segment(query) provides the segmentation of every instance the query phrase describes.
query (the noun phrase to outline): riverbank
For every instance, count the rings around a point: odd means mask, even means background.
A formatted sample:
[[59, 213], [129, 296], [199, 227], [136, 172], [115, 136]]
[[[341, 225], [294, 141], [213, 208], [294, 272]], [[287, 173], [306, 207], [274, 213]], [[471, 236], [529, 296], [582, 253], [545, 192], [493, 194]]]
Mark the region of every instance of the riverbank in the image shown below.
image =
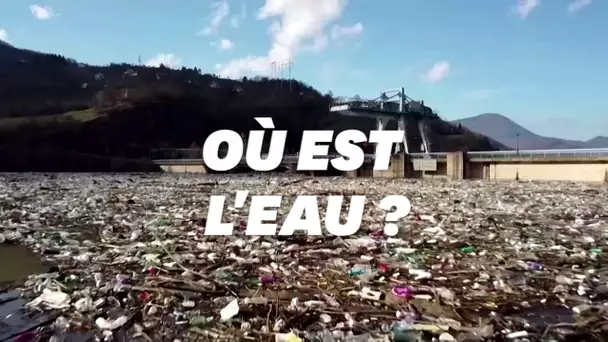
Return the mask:
[[49, 146], [43, 147], [22, 147], [12, 146], [10, 147], [0, 147], [0, 172], [161, 172], [160, 168], [148, 159], [132, 159], [91, 154], [71, 151], [56, 147]]

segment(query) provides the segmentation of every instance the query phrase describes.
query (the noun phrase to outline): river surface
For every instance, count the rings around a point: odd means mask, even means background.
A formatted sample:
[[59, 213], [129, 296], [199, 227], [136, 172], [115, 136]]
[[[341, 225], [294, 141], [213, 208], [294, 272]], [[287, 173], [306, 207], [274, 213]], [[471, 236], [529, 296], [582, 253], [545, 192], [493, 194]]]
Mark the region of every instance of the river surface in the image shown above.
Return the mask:
[[[47, 315], [26, 316], [21, 309], [27, 300], [22, 299], [17, 291], [12, 290], [13, 286], [9, 285], [21, 282], [27, 279], [29, 275], [49, 272], [49, 266], [44, 263], [41, 258], [22, 245], [0, 244], [0, 342], [16, 341], [23, 342], [33, 341], [33, 339], [24, 338], [28, 331], [34, 331], [43, 322], [48, 321]], [[70, 333], [63, 336], [63, 342], [83, 342], [88, 340], [87, 336], [76, 333]], [[22, 334], [23, 338], [19, 338]]]
[[[25, 247], [17, 245], [4, 244], [0, 246], [0, 284], [7, 284], [1, 288], [10, 288], [9, 284], [26, 280], [28, 275], [47, 272], [48, 268], [44, 264], [39, 257]], [[38, 320], [24, 316], [20, 309], [25, 302], [17, 292], [8, 290], [0, 293], [0, 341], [10, 341], [15, 340], [11, 336], [27, 330], [37, 324]]]
[[[26, 280], [28, 275], [47, 272], [49, 268], [40, 258], [24, 246], [0, 244], [0, 284], [9, 284]], [[0, 293], [0, 342], [9, 341], [16, 341], [21, 333], [35, 328], [46, 318], [42, 315], [34, 318], [25, 316], [20, 310], [25, 302], [16, 291], [8, 290]], [[561, 309], [524, 312], [516, 315], [529, 321], [541, 329], [550, 324], [573, 321], [572, 312], [565, 308]], [[86, 337], [79, 334], [69, 334], [64, 341], [87, 341]], [[19, 339], [19, 341], [30, 341], [27, 339]]]
[[5, 283], [12, 283], [26, 279], [29, 274], [45, 273], [48, 269], [41, 260], [39, 256], [36, 255], [24, 246], [18, 245], [2, 244], [4, 245], [0, 245], [0, 284]]

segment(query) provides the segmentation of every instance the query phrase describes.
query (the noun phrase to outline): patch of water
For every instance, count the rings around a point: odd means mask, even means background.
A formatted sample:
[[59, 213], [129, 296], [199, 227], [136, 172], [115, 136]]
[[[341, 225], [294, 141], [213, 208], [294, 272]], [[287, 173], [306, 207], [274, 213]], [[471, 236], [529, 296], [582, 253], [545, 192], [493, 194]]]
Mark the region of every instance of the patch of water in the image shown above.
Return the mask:
[[544, 330], [547, 326], [559, 323], [574, 323], [574, 318], [572, 310], [567, 308], [560, 307], [556, 308], [541, 309], [526, 311], [513, 316], [515, 317], [524, 318], [532, 325], [540, 330]]
[[[24, 246], [18, 245], [0, 244], [0, 284], [7, 284], [7, 288], [13, 283], [22, 281], [26, 279], [28, 275], [48, 272], [48, 268], [40, 258]], [[13, 340], [11, 336], [27, 330], [38, 325], [40, 318], [34, 318], [26, 316], [20, 309], [26, 301], [20, 297], [18, 292], [12, 291], [0, 293], [0, 341], [9, 341]]]
[[[9, 341], [16, 341], [23, 332], [32, 331], [43, 325], [50, 323], [47, 315], [41, 314], [33, 316], [29, 316], [21, 309], [26, 302], [16, 291], [10, 291], [2, 292], [0, 286], [0, 342]], [[18, 283], [26, 279], [29, 275], [49, 272], [49, 265], [45, 264], [40, 257], [25, 247], [20, 245], [0, 244], [0, 285], [5, 284], [4, 288], [10, 288], [11, 284]], [[67, 342], [81, 342], [88, 341], [90, 337], [88, 334], [70, 333], [62, 336], [63, 340]]]
[[18, 245], [2, 244], [0, 247], [0, 284], [17, 282], [26, 279], [28, 275], [47, 272], [48, 268], [39, 257], [24, 246]]
[[25, 316], [19, 309], [25, 304], [25, 300], [19, 298], [19, 294], [13, 291], [5, 293], [0, 294], [0, 341], [10, 341], [19, 334], [19, 333], [37, 325], [38, 321], [35, 319]]

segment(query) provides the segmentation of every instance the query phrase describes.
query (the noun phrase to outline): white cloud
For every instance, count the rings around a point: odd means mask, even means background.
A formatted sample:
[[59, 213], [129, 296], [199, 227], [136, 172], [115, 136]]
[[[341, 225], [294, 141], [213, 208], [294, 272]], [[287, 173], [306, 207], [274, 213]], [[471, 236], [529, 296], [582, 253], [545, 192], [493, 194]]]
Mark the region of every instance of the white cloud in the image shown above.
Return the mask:
[[210, 8], [212, 9], [211, 18], [208, 26], [203, 29], [198, 33], [206, 36], [217, 33], [218, 30], [223, 21], [230, 13], [230, 8], [226, 0], [217, 2], [211, 4]]
[[521, 18], [525, 18], [529, 16], [540, 4], [541, 0], [518, 0], [518, 3], [515, 9]]
[[571, 2], [569, 6], [568, 7], [568, 11], [572, 13], [576, 12], [580, 10], [585, 7], [589, 6], [592, 2], [592, 0], [576, 0], [572, 2]]
[[313, 40], [310, 44], [304, 45], [301, 48], [301, 50], [317, 53], [322, 51], [326, 49], [329, 44], [329, 40], [327, 36], [328, 35], [321, 35]]
[[49, 19], [55, 16], [53, 9], [47, 6], [34, 5], [30, 5], [29, 7], [32, 14], [36, 19], [43, 20]]
[[8, 32], [4, 29], [0, 29], [0, 41], [11, 44], [10, 39]]
[[230, 25], [234, 28], [239, 28], [240, 24], [240, 17], [238, 16], [233, 16], [230, 21]]
[[234, 43], [231, 41], [227, 39], [221, 39], [219, 45], [220, 49], [225, 50], [229, 50], [233, 48], [234, 47]]
[[161, 65], [161, 64], [169, 68], [175, 68], [181, 64], [181, 59], [175, 55], [171, 53], [159, 53], [154, 57], [146, 62], [145, 65], [151, 67], [157, 67]]
[[359, 22], [350, 27], [346, 27], [336, 24], [333, 28], [331, 32], [331, 36], [333, 40], [351, 39], [355, 38], [359, 36], [363, 33], [364, 29], [363, 25]]
[[231, 41], [228, 39], [222, 39], [217, 42], [212, 42], [209, 44], [213, 47], [218, 47], [218, 49], [223, 50], [229, 50], [233, 48], [235, 44]]
[[430, 83], [436, 83], [441, 81], [448, 77], [449, 73], [450, 73], [451, 67], [450, 63], [446, 61], [441, 61], [436, 63], [429, 69], [425, 75], [425, 79]]
[[325, 32], [326, 27], [338, 19], [346, 7], [347, 0], [265, 0], [265, 5], [258, 11], [258, 20], [265, 20], [278, 18], [269, 30], [272, 37], [271, 47], [266, 56], [248, 56], [241, 59], [230, 61], [223, 66], [219, 73], [222, 77], [237, 78], [253, 74], [262, 75], [270, 74], [272, 62], [283, 63], [293, 59], [302, 50], [320, 50], [327, 45], [323, 43], [327, 38]]
[[242, 21], [246, 18], [247, 8], [245, 4], [243, 4], [242, 7], [241, 13], [237, 15], [233, 15], [230, 20], [230, 24], [234, 29], [239, 28]]
[[218, 74], [222, 77], [237, 79], [249, 75], [269, 75], [271, 71], [271, 62], [266, 56], [248, 56], [240, 59], [230, 61], [222, 65], [218, 70]]
[[268, 26], [267, 31], [267, 33], [272, 36], [279, 32], [281, 29], [281, 23], [278, 21], [274, 21]]

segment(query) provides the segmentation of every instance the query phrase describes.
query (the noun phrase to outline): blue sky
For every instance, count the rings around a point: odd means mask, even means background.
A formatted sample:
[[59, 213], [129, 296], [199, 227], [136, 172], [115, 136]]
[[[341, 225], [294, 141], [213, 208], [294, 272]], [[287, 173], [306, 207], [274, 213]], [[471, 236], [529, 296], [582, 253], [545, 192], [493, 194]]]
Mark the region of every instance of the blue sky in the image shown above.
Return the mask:
[[234, 77], [257, 74], [288, 74], [288, 70], [272, 66], [292, 61], [291, 75], [324, 91], [332, 90], [334, 95], [376, 97], [382, 90], [404, 86], [409, 97], [423, 100], [447, 119], [455, 119], [487, 112], [497, 112], [507, 116], [538, 134], [576, 139], [588, 139], [597, 135], [608, 135], [608, 103], [606, 96], [608, 73], [608, 46], [603, 35], [608, 31], [608, 2], [596, 0], [232, 0], [221, 1], [206, 0], [170, 2], [163, 0], [49, 0], [45, 2], [11, 0], [0, 3], [0, 37], [19, 47], [62, 54], [87, 63], [102, 64], [119, 61], [153, 63], [161, 61], [178, 66], [197, 66], [204, 71]]

